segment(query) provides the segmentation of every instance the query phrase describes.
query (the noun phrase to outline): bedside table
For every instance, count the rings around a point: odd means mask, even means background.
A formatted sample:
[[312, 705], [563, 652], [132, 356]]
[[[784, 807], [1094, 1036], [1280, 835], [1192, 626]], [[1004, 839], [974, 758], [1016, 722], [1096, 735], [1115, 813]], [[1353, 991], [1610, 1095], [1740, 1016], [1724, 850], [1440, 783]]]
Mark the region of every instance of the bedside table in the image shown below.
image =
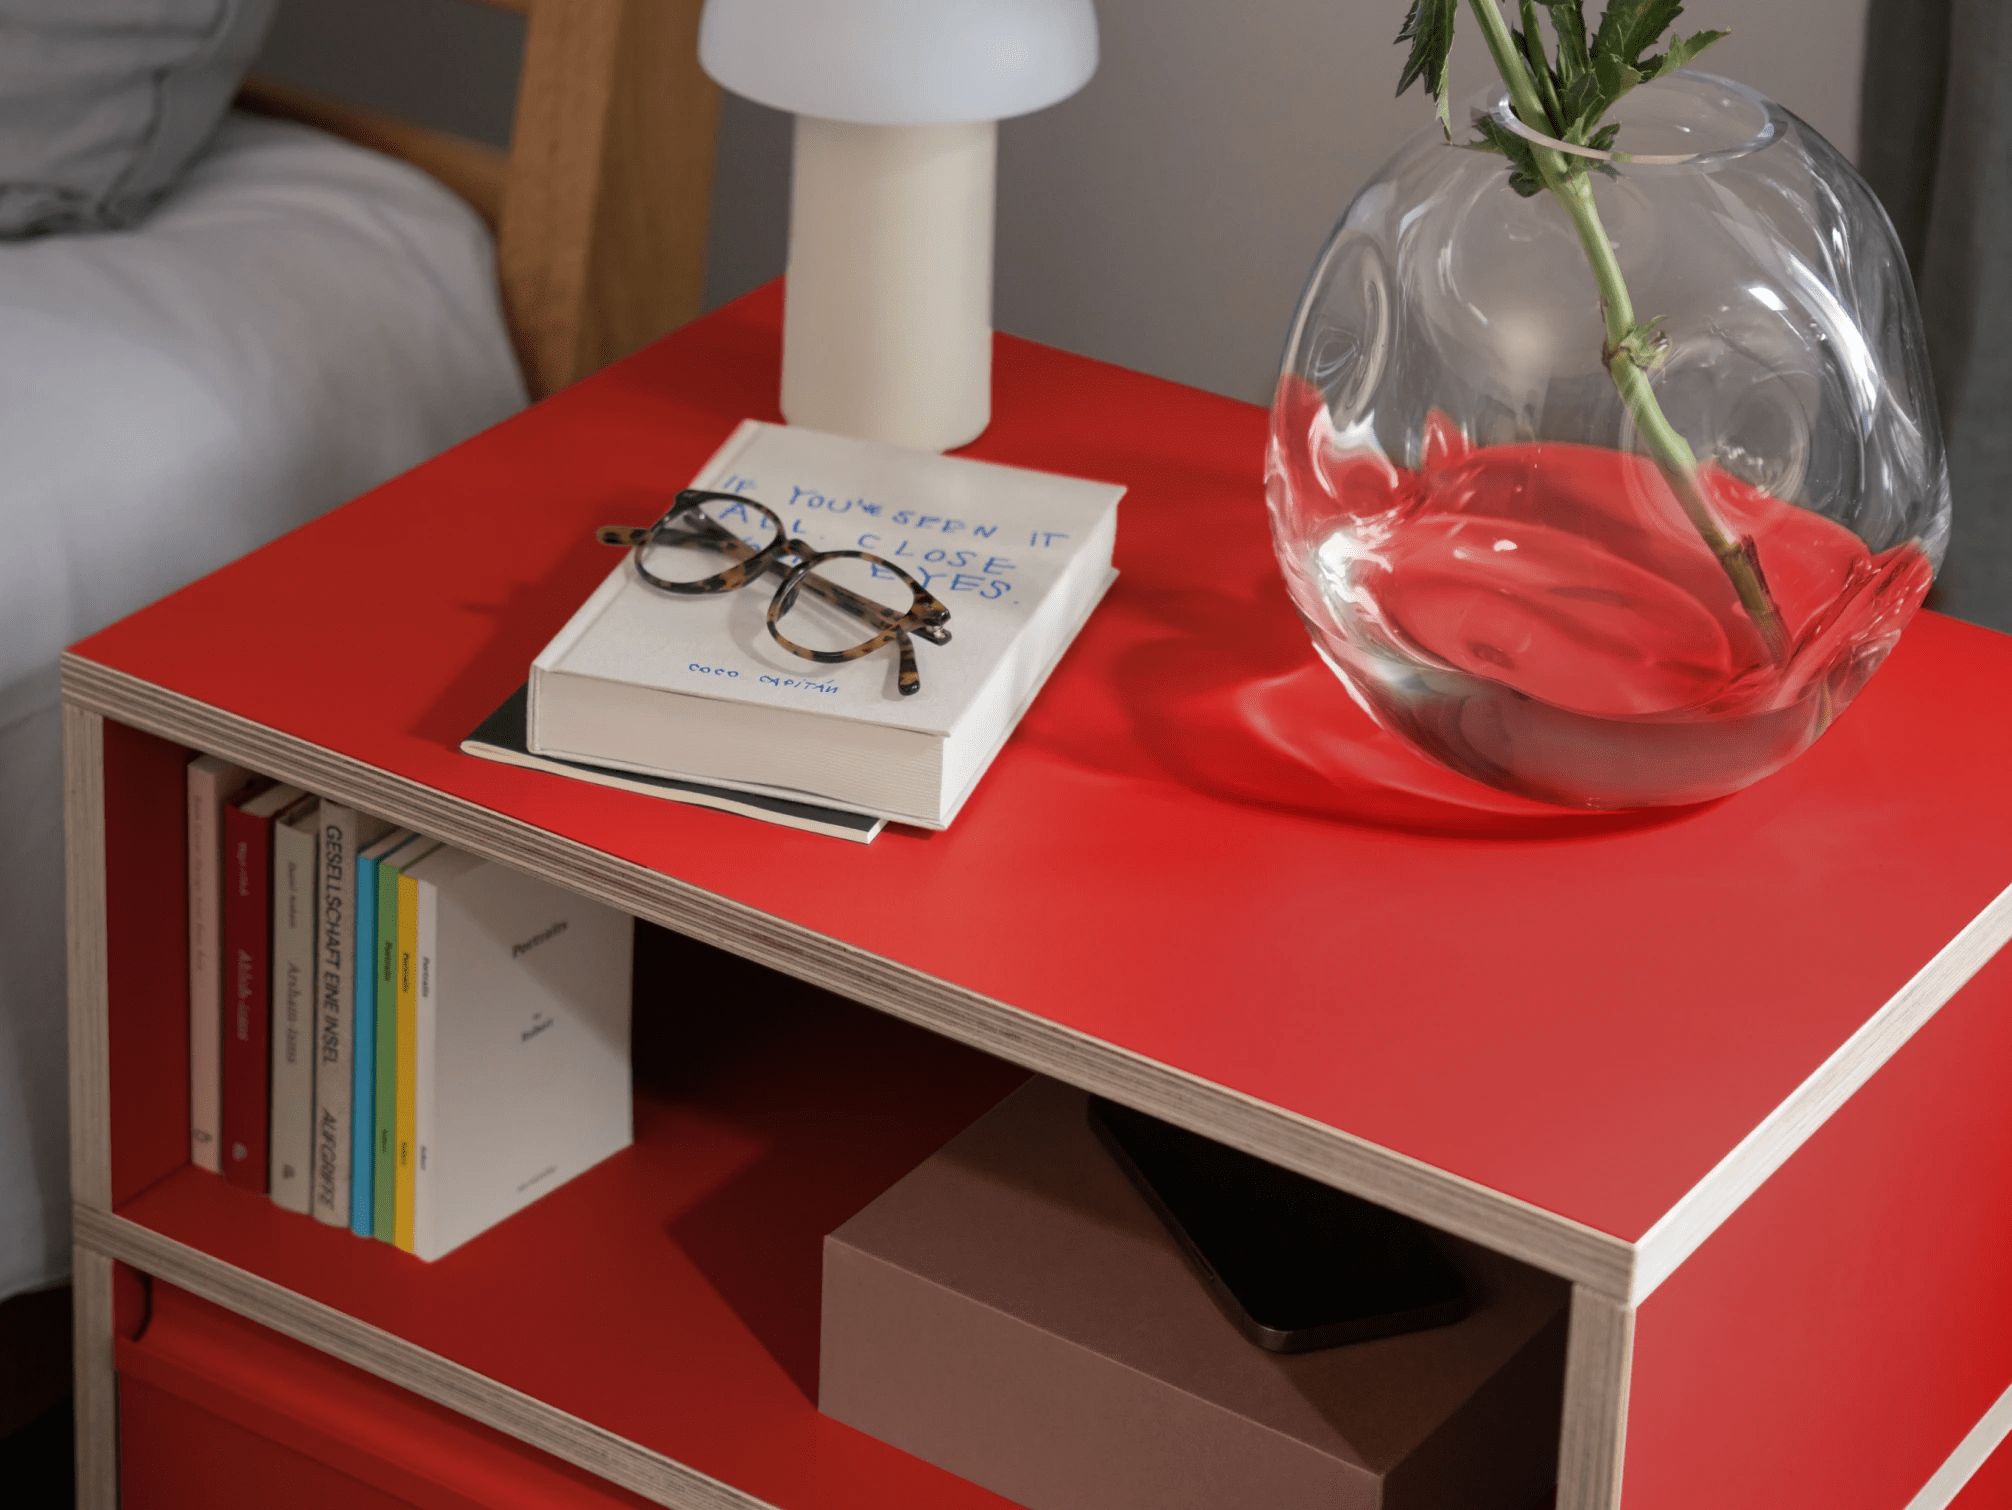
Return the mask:
[[[1194, 697], [1301, 672], [1313, 658], [1272, 563], [1261, 487], [1264, 411], [1000, 336], [993, 426], [967, 455], [1125, 483], [1115, 585], [951, 830], [851, 845], [476, 760], [456, 749], [612, 564], [592, 528], [654, 515], [743, 417], [776, 418], [780, 292], [771, 286], [77, 646], [65, 659], [81, 1504], [114, 1503], [113, 1261], [211, 1301], [666, 1505], [715, 1507], [998, 1506], [1003, 1500], [816, 1414], [816, 1239], [1034, 1070], [1147, 1110], [1552, 1272], [1573, 1284], [1557, 1503], [1568, 1510], [1939, 1508], [2012, 1421], [2012, 952], [2011, 639], [1924, 613], [1855, 707], [1801, 761], [1739, 796], [1678, 814], [1463, 837], [1342, 821], [1294, 792], [1254, 802], [1234, 778], [1276, 755], [1196, 742]], [[192, 749], [215, 753], [563, 884], [809, 986], [776, 985], [792, 1006], [696, 1093], [638, 1098], [636, 1145], [435, 1266], [284, 1212], [188, 1165], [182, 766]]]

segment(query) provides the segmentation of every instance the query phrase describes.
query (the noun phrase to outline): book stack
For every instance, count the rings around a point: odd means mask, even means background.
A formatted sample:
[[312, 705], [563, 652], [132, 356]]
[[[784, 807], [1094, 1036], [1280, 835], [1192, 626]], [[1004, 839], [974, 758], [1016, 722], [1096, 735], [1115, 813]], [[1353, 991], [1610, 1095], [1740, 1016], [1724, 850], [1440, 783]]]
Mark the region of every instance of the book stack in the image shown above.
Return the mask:
[[[659, 589], [625, 558], [533, 662], [521, 716], [508, 703], [463, 746], [464, 751], [684, 801], [738, 809], [773, 821], [840, 834], [833, 811], [939, 830], [949, 826], [1111, 583], [1121, 486], [750, 421], [741, 424], [692, 483], [737, 500], [715, 507], [721, 529], [749, 531], [748, 546], [768, 538], [767, 508], [797, 552], [817, 552], [816, 575], [905, 612], [914, 604], [896, 570], [950, 611], [944, 636], [919, 648], [919, 691], [904, 695], [892, 646], [849, 660], [807, 660], [769, 633], [769, 612], [793, 613], [777, 595], [783, 573], [769, 570], [742, 590], [679, 595]], [[867, 631], [843, 618], [826, 626], [831, 645], [860, 639]], [[823, 809], [821, 825], [802, 813]]]
[[431, 1260], [443, 1255], [631, 1142], [629, 1038], [631, 919], [551, 885], [206, 754], [188, 765], [188, 807], [191, 1161], [285, 1208]]

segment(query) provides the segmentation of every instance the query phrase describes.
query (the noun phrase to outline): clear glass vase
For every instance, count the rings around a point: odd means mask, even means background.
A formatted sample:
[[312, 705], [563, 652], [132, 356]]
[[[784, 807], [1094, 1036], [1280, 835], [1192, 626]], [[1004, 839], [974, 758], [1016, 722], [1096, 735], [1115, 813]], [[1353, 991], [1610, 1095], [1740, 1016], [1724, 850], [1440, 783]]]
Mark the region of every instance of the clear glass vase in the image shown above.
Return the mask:
[[[1695, 470], [1676, 469], [1610, 374], [1603, 299], [1580, 227], [1553, 193], [1518, 194], [1505, 160], [1422, 131], [1352, 201], [1318, 259], [1294, 321], [1272, 417], [1266, 486], [1277, 552], [1290, 593], [1322, 655], [1371, 716], [1444, 765], [1501, 790], [1572, 808], [1633, 808], [1696, 802], [1734, 792], [1794, 759], [1843, 711], [1891, 649], [1930, 585], [1949, 532], [1948, 480], [1915, 299], [1896, 235], [1862, 178], [1819, 134], [1769, 101], [1724, 79], [1685, 71], [1634, 90], [1616, 108], [1616, 153], [1586, 180], [1639, 321], [1655, 317], [1663, 339], [1644, 359], [1657, 408], [1696, 455]], [[1527, 137], [1500, 91], [1476, 105]]]

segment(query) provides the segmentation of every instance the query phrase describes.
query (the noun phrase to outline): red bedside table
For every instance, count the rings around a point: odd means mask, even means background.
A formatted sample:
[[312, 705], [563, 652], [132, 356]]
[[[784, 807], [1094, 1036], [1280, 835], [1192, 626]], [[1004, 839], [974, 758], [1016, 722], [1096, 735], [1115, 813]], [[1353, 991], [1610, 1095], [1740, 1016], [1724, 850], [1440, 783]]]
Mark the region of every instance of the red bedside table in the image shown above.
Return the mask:
[[[1649, 821], [1549, 820], [1460, 835], [1348, 822], [1311, 783], [1262, 785], [1291, 761], [1207, 711], [1312, 662], [1272, 566], [1260, 487], [1263, 411], [1000, 337], [994, 425], [971, 455], [1125, 482], [1116, 585], [952, 830], [853, 846], [477, 761], [455, 749], [609, 567], [592, 527], [637, 517], [690, 476], [741, 417], [775, 417], [780, 298], [763, 290], [78, 646], [65, 661], [70, 777], [74, 1141], [84, 1442], [110, 1454], [110, 1260], [124, 1261], [670, 1505], [999, 1505], [999, 1500], [814, 1413], [802, 1341], [816, 1328], [814, 1239], [1008, 1088], [1021, 1065], [1129, 1102], [1548, 1269], [1574, 1282], [1559, 1504], [1573, 1510], [1939, 1508], [1918, 1492], [1988, 1454], [2012, 1405], [2012, 955], [1993, 958], [2012, 930], [2012, 640], [1925, 614], [1847, 717], [1795, 766], [1731, 800]], [[871, 1008], [806, 993], [771, 1059], [701, 1103], [638, 1101], [639, 1146], [434, 1267], [280, 1213], [187, 1166], [180, 781], [188, 749], [210, 750], [543, 875]], [[305, 596], [334, 618], [326, 632], [270, 633]], [[1357, 716], [1324, 673], [1306, 683], [1343, 721]]]

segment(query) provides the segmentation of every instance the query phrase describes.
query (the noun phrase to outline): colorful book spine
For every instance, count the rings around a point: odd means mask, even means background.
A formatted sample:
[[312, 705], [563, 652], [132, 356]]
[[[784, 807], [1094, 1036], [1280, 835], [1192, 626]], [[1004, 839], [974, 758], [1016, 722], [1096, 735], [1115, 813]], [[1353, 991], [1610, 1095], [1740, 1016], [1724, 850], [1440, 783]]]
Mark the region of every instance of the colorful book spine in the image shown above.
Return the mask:
[[394, 1244], [396, 1228], [396, 1136], [398, 928], [398, 868], [429, 846], [417, 835], [405, 834], [402, 840], [395, 836], [380, 848], [377, 875], [376, 966], [374, 973], [374, 1034], [373, 1113], [374, 1117], [372, 1234], [381, 1241]]
[[320, 804], [320, 857], [316, 919], [316, 1039], [313, 1128], [313, 1216], [328, 1225], [343, 1226], [352, 1222], [355, 1013], [357, 918], [357, 867], [360, 848], [381, 834], [386, 826], [344, 804], [325, 801]]
[[374, 999], [375, 1037], [373, 1179], [373, 1236], [387, 1243], [395, 1242], [396, 1138], [395, 1093], [396, 1078], [397, 888], [398, 872], [393, 855], [381, 860], [378, 873], [377, 952]]
[[373, 1235], [373, 1150], [375, 1126], [375, 993], [376, 881], [378, 862], [374, 849], [360, 853], [354, 868], [353, 1011], [351, 1130], [351, 1171], [349, 1225], [356, 1235], [366, 1237]]
[[[430, 1172], [436, 1103], [434, 1094], [437, 1029], [436, 999], [438, 984], [438, 887], [424, 877], [426, 866], [417, 875], [408, 875], [403, 883], [414, 887], [416, 895], [413, 1081], [414, 1093], [412, 1181], [413, 1191], [412, 1252], [431, 1254], [436, 1246], [433, 1231], [434, 1206]], [[453, 858], [444, 846], [434, 854]]]
[[221, 1071], [224, 982], [221, 949], [223, 885], [223, 811], [228, 802], [242, 792], [252, 777], [247, 769], [210, 755], [192, 759], [186, 774], [189, 895], [188, 927], [191, 1163], [216, 1174], [221, 1172]]
[[418, 891], [415, 881], [401, 873], [398, 884], [399, 956], [397, 994], [397, 1060], [395, 1084], [396, 1147], [394, 1225], [394, 1243], [401, 1251], [413, 1252], [415, 1109], [416, 1087], [417, 961]]
[[224, 810], [224, 896], [221, 929], [226, 1006], [221, 1073], [221, 1130], [224, 1177], [242, 1187], [263, 1194], [268, 1190], [271, 919], [271, 833], [274, 816], [304, 796], [297, 788], [278, 786], [228, 804]]
[[272, 830], [270, 989], [271, 1004], [268, 1175], [269, 1196], [280, 1208], [305, 1215], [310, 1209], [313, 1136], [313, 1085], [315, 1050], [315, 934], [318, 804], [309, 797], [277, 817]]

